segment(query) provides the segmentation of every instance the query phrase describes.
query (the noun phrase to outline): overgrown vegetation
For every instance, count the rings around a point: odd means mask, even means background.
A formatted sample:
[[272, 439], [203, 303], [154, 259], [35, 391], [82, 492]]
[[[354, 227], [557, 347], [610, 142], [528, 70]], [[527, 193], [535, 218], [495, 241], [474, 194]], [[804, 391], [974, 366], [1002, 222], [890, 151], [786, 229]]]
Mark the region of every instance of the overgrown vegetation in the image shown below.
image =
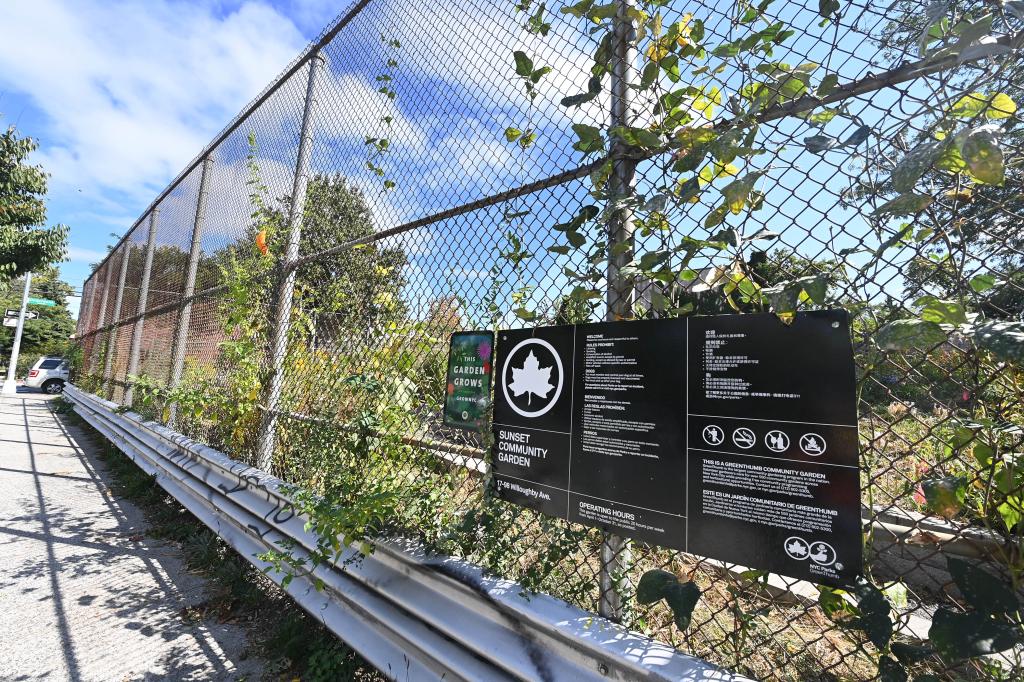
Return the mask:
[[[207, 577], [207, 598], [202, 604], [182, 610], [180, 617], [186, 622], [202, 622], [211, 618], [245, 624], [248, 633], [256, 642], [256, 650], [251, 652], [268, 660], [264, 679], [290, 680], [299, 679], [311, 682], [332, 682], [338, 680], [380, 680], [382, 676], [314, 618], [295, 605], [287, 595], [244, 558], [233, 551], [212, 531], [181, 506], [135, 464], [108, 441], [94, 433], [94, 438], [102, 443], [100, 458], [111, 476], [113, 493], [141, 507], [149, 523], [147, 535], [180, 547], [189, 570]], [[55, 408], [69, 418], [77, 418], [69, 408], [69, 402]]]
[[28, 158], [39, 146], [33, 138], [19, 136], [13, 124], [0, 134], [0, 280], [9, 280], [62, 260], [65, 254], [68, 229], [64, 224], [45, 229], [46, 215], [45, 198], [49, 175], [39, 166], [29, 164]]

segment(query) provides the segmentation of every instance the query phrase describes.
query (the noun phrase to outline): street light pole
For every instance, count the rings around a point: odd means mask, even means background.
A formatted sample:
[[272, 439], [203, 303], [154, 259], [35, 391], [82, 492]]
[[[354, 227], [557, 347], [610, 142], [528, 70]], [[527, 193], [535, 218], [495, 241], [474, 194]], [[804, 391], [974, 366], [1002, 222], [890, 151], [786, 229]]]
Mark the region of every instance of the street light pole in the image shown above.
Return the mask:
[[29, 296], [32, 276], [31, 272], [25, 274], [25, 281], [20, 310], [13, 343], [7, 378], [4, 382], [2, 389], [2, 394], [9, 395], [16, 395], [16, 379], [17, 365]]

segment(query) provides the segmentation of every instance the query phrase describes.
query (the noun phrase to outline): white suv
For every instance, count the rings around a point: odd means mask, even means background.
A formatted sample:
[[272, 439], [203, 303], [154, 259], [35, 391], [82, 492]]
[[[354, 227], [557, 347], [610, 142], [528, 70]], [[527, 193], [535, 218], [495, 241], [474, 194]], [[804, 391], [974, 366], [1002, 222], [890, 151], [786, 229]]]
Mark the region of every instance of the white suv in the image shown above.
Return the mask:
[[69, 364], [65, 359], [58, 357], [44, 356], [39, 359], [30, 370], [24, 386], [35, 388], [40, 388], [45, 392], [51, 394], [60, 393], [69, 377]]

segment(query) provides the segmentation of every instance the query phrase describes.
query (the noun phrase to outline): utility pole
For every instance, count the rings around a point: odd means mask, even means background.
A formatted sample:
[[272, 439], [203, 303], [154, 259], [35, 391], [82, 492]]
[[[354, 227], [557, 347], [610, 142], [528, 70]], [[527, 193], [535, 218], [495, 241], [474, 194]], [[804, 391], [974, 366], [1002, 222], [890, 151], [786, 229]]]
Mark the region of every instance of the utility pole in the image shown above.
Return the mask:
[[16, 395], [16, 378], [18, 358], [19, 354], [30, 290], [32, 274], [30, 272], [25, 274], [25, 281], [20, 310], [13, 343], [7, 378], [4, 382], [2, 389], [2, 393], [6, 395]]

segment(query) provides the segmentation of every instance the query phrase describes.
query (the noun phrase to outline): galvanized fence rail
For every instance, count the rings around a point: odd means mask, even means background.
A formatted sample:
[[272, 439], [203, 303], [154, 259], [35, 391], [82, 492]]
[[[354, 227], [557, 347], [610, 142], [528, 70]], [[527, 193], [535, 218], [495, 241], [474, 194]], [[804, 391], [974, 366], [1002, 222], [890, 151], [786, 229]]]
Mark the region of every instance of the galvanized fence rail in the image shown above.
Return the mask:
[[[1020, 229], [1024, 11], [1013, 2], [691, 2], [625, 0], [574, 3], [364, 0], [354, 3], [196, 157], [153, 202], [85, 283], [78, 332], [84, 356], [74, 383], [352, 510], [389, 512], [366, 523], [373, 531], [405, 536], [645, 632], [667, 643], [757, 678], [869, 678], [898, 664], [947, 678], [994, 675], [992, 661], [930, 655], [911, 665], [889, 645], [926, 638], [936, 615], [971, 611], [948, 573], [947, 556], [971, 556], [993, 574], [1020, 584], [1024, 479], [1018, 474], [1023, 406], [1019, 323], [1024, 315], [1024, 235]], [[897, 638], [880, 643], [850, 622], [857, 614], [810, 585], [572, 526], [495, 500], [488, 492], [487, 435], [451, 431], [440, 420], [448, 336], [458, 330], [730, 312], [775, 311], [839, 306], [852, 312], [858, 377], [866, 576], [886, 589]], [[664, 605], [640, 606], [632, 593], [640, 574], [659, 566], [698, 583], [703, 594], [686, 629]], [[1019, 653], [999, 658], [1007, 678], [1023, 673]]]

